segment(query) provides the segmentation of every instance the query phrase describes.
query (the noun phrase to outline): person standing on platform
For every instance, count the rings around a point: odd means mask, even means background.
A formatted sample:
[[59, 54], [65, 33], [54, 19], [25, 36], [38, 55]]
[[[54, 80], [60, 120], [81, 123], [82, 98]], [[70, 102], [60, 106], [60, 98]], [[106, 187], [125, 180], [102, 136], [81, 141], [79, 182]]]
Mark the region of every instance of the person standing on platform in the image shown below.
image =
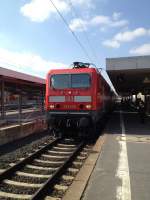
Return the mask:
[[140, 99], [138, 105], [138, 110], [141, 123], [145, 123], [146, 111], [146, 107], [144, 102]]

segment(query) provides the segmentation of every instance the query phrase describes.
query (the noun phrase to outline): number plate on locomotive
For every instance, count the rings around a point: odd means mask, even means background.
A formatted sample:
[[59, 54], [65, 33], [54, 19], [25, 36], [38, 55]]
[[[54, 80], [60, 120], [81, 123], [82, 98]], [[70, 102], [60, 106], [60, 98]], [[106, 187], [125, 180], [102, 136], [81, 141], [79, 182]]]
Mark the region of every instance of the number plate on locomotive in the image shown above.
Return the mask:
[[67, 109], [75, 109], [76, 107], [76, 105], [64, 105], [64, 108]]

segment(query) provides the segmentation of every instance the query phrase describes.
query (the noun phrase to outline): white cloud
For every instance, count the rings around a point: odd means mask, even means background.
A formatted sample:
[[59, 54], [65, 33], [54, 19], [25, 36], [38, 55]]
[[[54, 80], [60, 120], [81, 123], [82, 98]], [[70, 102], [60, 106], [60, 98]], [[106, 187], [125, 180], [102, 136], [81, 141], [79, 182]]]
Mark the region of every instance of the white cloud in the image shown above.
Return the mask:
[[121, 13], [119, 12], [114, 12], [112, 17], [113, 17], [114, 20], [117, 20], [121, 17]]
[[84, 20], [80, 18], [76, 18], [71, 21], [69, 27], [70, 25], [70, 27], [73, 31], [77, 31], [79, 32], [87, 30], [88, 28], [92, 26], [103, 25], [109, 24], [109, 17], [105, 16], [96, 16], [94, 17], [90, 20]]
[[110, 24], [110, 26], [115, 27], [123, 27], [127, 25], [128, 25], [128, 21], [126, 20], [120, 20], [116, 21]]
[[[20, 10], [23, 15], [24, 16], [28, 17], [31, 21], [38, 22], [42, 22], [49, 18], [51, 14], [57, 13], [56, 12], [56, 10], [52, 4], [49, 0], [31, 0], [31, 2], [24, 5]], [[53, 0], [53, 1], [57, 7], [61, 12], [67, 12], [69, 11], [69, 7], [67, 3], [65, 1], [57, 0]]]
[[100, 30], [105, 30], [106, 28], [113, 27], [122, 27], [127, 25], [128, 23], [128, 21], [124, 19], [118, 19], [120, 18], [120, 14], [118, 13], [113, 13], [113, 15], [112, 17], [101, 15], [94, 16], [93, 18], [89, 19], [85, 19], [77, 18], [73, 19], [70, 23], [70, 28], [74, 31], [84, 31], [86, 28], [86, 30], [91, 27], [94, 27], [99, 26], [100, 28]]
[[143, 28], [138, 28], [132, 31], [128, 31], [120, 33], [118, 33], [118, 34], [114, 36], [114, 40], [122, 42], [129, 42], [139, 37], [143, 36], [147, 34], [147, 30]]
[[118, 43], [118, 47], [117, 48], [122, 44], [120, 43], [130, 42], [138, 38], [143, 36], [150, 35], [150, 33], [149, 35], [150, 30], [146, 29], [141, 27], [142, 28], [138, 28], [132, 31], [129, 31], [121, 32], [117, 34], [111, 39], [109, 40], [103, 41], [103, 45], [109, 47], [107, 46], [114, 48], [116, 48], [117, 44], [116, 47], [114, 44], [114, 46], [112, 45], [111, 47], [111, 45], [107, 45], [107, 41], [109, 41], [110, 44], [112, 43], [113, 44]]
[[54, 69], [67, 68], [67, 65], [66, 65], [62, 63], [46, 60], [44, 59], [40, 56], [36, 54], [23, 52], [16, 52], [10, 51], [6, 49], [0, 48], [0, 66], [3, 67], [14, 70], [26, 73], [30, 73], [33, 75], [37, 74], [45, 76], [47, 72], [51, 69]]
[[112, 40], [107, 40], [102, 43], [104, 46], [105, 46], [113, 48], [119, 48], [120, 47], [120, 43], [116, 41], [112, 41], [114, 40], [110, 41]]
[[[27, 3], [21, 7], [20, 11], [22, 14], [24, 16], [30, 19], [31, 21], [36, 22], [43, 22], [48, 19], [51, 15], [56, 13], [57, 12], [50, 0], [32, 0], [28, 3]], [[60, 12], [64, 12], [66, 13], [70, 11], [71, 11], [71, 9], [68, 0], [53, 0], [53, 2]], [[75, 6], [80, 6], [84, 5], [84, 7], [92, 7], [92, 0], [72, 0], [72, 4]]]
[[[93, 0], [71, 0], [72, 4], [75, 6], [82, 6], [83, 5], [85, 7], [89, 8], [93, 8], [94, 6]], [[65, 0], [67, 1], [69, 0]]]
[[146, 44], [143, 44], [143, 45], [136, 48], [134, 48], [130, 50], [130, 54], [137, 55], [150, 55], [150, 43]]
[[107, 25], [111, 23], [109, 16], [105, 16], [101, 15], [100, 16], [96, 16], [92, 18], [89, 22], [91, 25], [99, 25], [103, 24]]
[[75, 18], [77, 19], [73, 19], [70, 25], [71, 30], [74, 30], [72, 31], [77, 30], [80, 32], [85, 31], [87, 28], [87, 22], [79, 18]]

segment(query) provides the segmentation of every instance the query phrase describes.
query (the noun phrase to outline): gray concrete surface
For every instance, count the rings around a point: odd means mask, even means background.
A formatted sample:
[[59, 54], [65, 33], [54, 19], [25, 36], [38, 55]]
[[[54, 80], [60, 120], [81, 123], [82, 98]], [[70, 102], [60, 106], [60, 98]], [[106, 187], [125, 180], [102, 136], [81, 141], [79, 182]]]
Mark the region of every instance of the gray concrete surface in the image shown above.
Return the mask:
[[[108, 135], [101, 154], [100, 155], [94, 170], [83, 195], [82, 200], [132, 200], [150, 200], [150, 150], [150, 122], [149, 117], [145, 124], [141, 124], [138, 115], [135, 113], [129, 112], [131, 113], [123, 113], [123, 118], [125, 130], [125, 137], [122, 133], [122, 123], [120, 123], [120, 113], [113, 113], [111, 120], [109, 122], [105, 131]], [[122, 152], [123, 146], [120, 146], [125, 144], [126, 150]], [[118, 177], [118, 170], [120, 175]], [[120, 164], [120, 158], [122, 162]]]

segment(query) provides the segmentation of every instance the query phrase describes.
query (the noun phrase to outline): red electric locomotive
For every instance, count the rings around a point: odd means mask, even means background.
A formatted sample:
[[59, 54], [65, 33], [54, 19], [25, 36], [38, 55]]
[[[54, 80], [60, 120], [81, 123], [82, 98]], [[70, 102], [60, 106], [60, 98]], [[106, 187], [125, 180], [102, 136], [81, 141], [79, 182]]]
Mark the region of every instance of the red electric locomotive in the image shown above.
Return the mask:
[[72, 127], [79, 128], [83, 132], [87, 133], [90, 128], [95, 129], [96, 126], [100, 121], [106, 112], [107, 112], [111, 109], [113, 97], [113, 94], [110, 87], [100, 73], [97, 68], [93, 67], [88, 63], [74, 62], [72, 69], [64, 69], [50, 70], [47, 76], [46, 89], [46, 104], [47, 118], [49, 126], [53, 128]]

